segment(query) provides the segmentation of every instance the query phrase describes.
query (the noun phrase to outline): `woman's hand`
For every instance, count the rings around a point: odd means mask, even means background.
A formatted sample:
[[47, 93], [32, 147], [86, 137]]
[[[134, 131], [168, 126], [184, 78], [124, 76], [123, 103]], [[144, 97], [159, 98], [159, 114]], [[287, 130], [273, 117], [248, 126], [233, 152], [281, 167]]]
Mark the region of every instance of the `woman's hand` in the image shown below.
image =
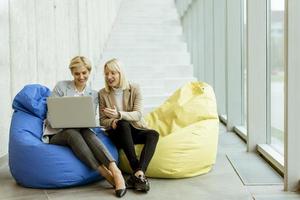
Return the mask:
[[112, 128], [115, 130], [117, 127], [117, 125], [118, 119], [114, 119], [116, 120], [113, 120], [112, 124]]
[[120, 115], [115, 106], [114, 105], [114, 109], [108, 108], [103, 109], [104, 114], [109, 118], [113, 118], [117, 119], [120, 118]]

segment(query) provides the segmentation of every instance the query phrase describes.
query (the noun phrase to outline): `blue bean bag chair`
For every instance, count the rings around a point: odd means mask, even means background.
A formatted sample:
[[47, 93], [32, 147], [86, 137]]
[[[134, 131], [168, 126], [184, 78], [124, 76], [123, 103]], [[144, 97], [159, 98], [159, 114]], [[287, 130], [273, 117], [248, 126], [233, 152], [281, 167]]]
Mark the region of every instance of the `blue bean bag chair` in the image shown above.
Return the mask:
[[[17, 183], [26, 187], [35, 188], [59, 188], [85, 184], [99, 180], [102, 178], [97, 171], [91, 169], [80, 161], [73, 153], [70, 148], [63, 146], [48, 144], [43, 143], [41, 139], [43, 128], [43, 123], [47, 112], [46, 99], [51, 93], [48, 88], [37, 84], [25, 86], [15, 97], [12, 105], [14, 110], [10, 127], [9, 146], [9, 167], [12, 175]], [[99, 129], [94, 130], [97, 135], [104, 143], [115, 159], [118, 160], [118, 153], [116, 148], [107, 136]]]

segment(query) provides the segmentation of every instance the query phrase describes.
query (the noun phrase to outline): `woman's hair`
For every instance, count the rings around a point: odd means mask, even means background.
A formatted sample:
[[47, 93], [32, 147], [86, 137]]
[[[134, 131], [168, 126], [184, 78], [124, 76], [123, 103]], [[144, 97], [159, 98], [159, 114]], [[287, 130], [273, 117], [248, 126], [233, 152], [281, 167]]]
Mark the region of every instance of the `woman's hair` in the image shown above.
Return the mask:
[[[118, 72], [119, 73], [119, 77], [120, 85], [119, 85], [122, 90], [129, 88], [129, 84], [121, 67], [121, 64], [119, 60], [115, 58], [112, 59], [108, 61], [104, 64], [104, 76], [106, 70]], [[110, 90], [112, 89], [108, 86], [106, 78], [105, 79], [105, 90], [108, 92], [112, 91]]]
[[71, 71], [71, 73], [73, 68], [81, 67], [83, 66], [87, 68], [89, 72], [90, 72], [92, 68], [91, 65], [90, 60], [83, 56], [77, 56], [73, 58], [72, 58], [71, 62], [70, 60], [69, 68]]

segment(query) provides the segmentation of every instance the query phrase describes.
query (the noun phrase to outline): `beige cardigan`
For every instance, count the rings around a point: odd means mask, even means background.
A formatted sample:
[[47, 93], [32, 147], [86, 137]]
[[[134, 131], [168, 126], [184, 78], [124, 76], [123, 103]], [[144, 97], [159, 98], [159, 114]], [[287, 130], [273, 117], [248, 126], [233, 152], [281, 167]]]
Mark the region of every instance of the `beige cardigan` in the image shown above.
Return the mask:
[[[138, 85], [134, 84], [129, 84], [129, 88], [124, 90], [123, 91], [123, 111], [119, 111], [120, 115], [120, 119], [126, 120], [134, 127], [138, 129], [147, 129], [147, 125], [142, 116], [142, 112], [143, 108], [142, 103], [142, 98], [140, 90]], [[114, 119], [106, 117], [102, 110], [105, 108], [114, 108], [116, 105], [115, 97], [113, 92], [107, 92], [104, 88], [99, 91], [99, 105], [100, 121], [100, 125], [104, 126], [107, 129], [111, 129], [111, 125]]]

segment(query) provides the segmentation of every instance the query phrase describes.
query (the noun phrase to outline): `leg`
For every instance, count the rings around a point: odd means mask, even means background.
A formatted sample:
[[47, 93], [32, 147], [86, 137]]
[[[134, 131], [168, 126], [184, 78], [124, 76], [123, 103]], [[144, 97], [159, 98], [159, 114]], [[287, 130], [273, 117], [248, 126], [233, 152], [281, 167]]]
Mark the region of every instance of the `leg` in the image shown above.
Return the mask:
[[149, 163], [153, 156], [158, 140], [159, 135], [156, 131], [152, 130], [140, 130], [133, 128], [132, 127], [133, 134], [132, 132], [133, 138], [133, 140], [135, 144], [145, 144], [141, 153], [140, 160], [138, 168], [134, 173], [127, 181], [128, 185], [133, 186], [136, 190], [146, 192], [150, 190], [150, 184], [144, 173], [145, 173], [149, 164]]
[[103, 143], [90, 129], [86, 128], [82, 129], [81, 128], [81, 132], [82, 136], [89, 147], [98, 161], [106, 166], [108, 169], [110, 162], [115, 162], [115, 160], [107, 149], [105, 145]]
[[100, 165], [98, 168], [99, 173], [108, 181], [110, 185], [115, 186], [115, 184], [112, 173], [110, 173], [112, 172], [108, 170], [104, 165]]
[[113, 185], [115, 185], [116, 189], [121, 189], [125, 188], [125, 183], [121, 172], [117, 166], [114, 159], [106, 147], [102, 142], [90, 129], [86, 128], [85, 129], [81, 129], [81, 131], [82, 135], [89, 147], [92, 151], [94, 155], [100, 163], [102, 163], [98, 169], [102, 176], [103, 176]]
[[146, 172], [148, 166], [154, 154], [159, 137], [159, 134], [154, 130], [136, 130], [134, 134], [133, 135], [135, 144], [144, 144], [143, 150], [142, 150], [140, 158], [139, 167], [143, 172]]
[[120, 170], [116, 164], [115, 162], [111, 162], [109, 165], [109, 170], [112, 174], [113, 180], [114, 181], [116, 190], [120, 189], [124, 189], [126, 188], [125, 183], [125, 181], [122, 174]]
[[[65, 130], [54, 136], [50, 139], [50, 143], [52, 144], [65, 145], [71, 147], [71, 148], [77, 157], [86, 164], [92, 168], [99, 171], [100, 174], [104, 176], [113, 186], [114, 184], [114, 180], [112, 177], [112, 173], [102, 164], [100, 165], [96, 158], [94, 156], [91, 150], [86, 142], [80, 132], [80, 129], [65, 129]], [[117, 196], [119, 197], [124, 196], [126, 192], [125, 184], [124, 182], [123, 187], [124, 189], [119, 189], [115, 191]]]
[[50, 144], [55, 144], [60, 145], [69, 146], [77, 157], [84, 163], [93, 169], [98, 170], [99, 164], [99, 163], [94, 156], [92, 152], [86, 143], [81, 134], [79, 130], [80, 129], [64, 129], [63, 131], [51, 137], [50, 141]]
[[108, 131], [110, 137], [118, 147], [123, 149], [126, 156], [128, 160], [133, 171], [135, 171], [138, 167], [139, 162], [137, 158], [134, 146], [134, 144], [132, 136], [132, 130], [131, 126], [128, 121], [123, 120], [121, 120], [117, 122], [117, 128], [114, 130], [112, 130]]

